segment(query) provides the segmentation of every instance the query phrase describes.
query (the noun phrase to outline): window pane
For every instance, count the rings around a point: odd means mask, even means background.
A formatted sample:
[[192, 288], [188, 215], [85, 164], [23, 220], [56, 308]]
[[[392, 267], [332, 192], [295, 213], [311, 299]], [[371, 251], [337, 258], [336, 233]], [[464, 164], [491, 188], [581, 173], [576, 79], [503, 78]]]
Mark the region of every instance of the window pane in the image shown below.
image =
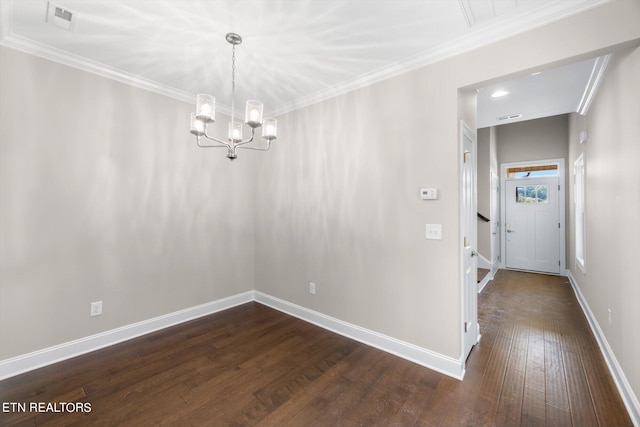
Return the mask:
[[520, 172], [511, 173], [508, 177], [511, 178], [521, 178], [538, 177], [542, 177], [557, 176], [559, 171], [555, 170], [545, 170], [543, 171]]
[[548, 203], [548, 185], [531, 185], [527, 186], [516, 186], [516, 203]]

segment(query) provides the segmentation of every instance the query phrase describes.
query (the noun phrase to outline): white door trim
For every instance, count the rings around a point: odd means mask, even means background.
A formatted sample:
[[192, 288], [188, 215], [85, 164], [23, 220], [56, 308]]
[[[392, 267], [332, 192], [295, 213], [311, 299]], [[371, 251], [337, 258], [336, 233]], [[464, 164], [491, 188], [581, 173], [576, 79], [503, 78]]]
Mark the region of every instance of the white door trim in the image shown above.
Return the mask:
[[[490, 229], [492, 233], [491, 242], [491, 251], [490, 260], [492, 273], [493, 275], [500, 265], [500, 261], [503, 257], [501, 251], [500, 242], [501, 230], [500, 209], [500, 198], [501, 194], [500, 177], [493, 171], [490, 172], [490, 186], [491, 220]], [[495, 239], [493, 236], [493, 232], [497, 233]]]
[[500, 163], [500, 188], [501, 212], [500, 216], [501, 248], [501, 254], [500, 268], [506, 268], [505, 262], [506, 246], [505, 230], [506, 220], [506, 195], [507, 169], [514, 167], [529, 166], [547, 164], [555, 164], [558, 168], [558, 181], [560, 186], [559, 197], [559, 210], [560, 232], [559, 238], [560, 274], [564, 274], [566, 267], [566, 203], [566, 183], [565, 158], [557, 158], [553, 159], [547, 159], [531, 161]]

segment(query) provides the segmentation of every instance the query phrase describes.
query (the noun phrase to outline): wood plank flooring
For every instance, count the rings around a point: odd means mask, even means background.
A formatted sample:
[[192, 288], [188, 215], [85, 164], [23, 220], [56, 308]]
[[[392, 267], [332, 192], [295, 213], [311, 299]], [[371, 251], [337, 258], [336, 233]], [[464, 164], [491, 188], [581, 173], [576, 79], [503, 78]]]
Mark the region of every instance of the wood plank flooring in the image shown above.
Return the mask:
[[462, 426], [632, 426], [630, 420], [580, 308], [566, 278], [502, 270], [478, 297], [482, 339], [468, 358], [466, 376], [462, 382], [327, 331], [253, 302], [0, 382], [0, 400], [5, 404], [38, 402], [49, 403], [74, 402], [91, 404], [91, 413], [0, 411], [0, 425], [48, 426], [87, 425], [122, 426]]
[[477, 281], [479, 284], [490, 271], [489, 269], [479, 268], [477, 268]]

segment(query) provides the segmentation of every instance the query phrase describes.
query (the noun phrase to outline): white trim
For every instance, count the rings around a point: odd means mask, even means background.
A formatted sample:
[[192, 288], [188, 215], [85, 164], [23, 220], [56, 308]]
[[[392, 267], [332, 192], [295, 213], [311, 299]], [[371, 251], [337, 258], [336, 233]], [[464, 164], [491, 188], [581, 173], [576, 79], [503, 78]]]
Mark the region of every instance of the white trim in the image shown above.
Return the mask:
[[640, 403], [638, 399], [635, 395], [606, 338], [586, 300], [581, 292], [576, 280], [571, 271], [567, 269], [566, 274], [569, 279], [575, 294], [601, 350], [610, 372], [618, 389], [632, 421], [635, 426], [640, 426]]
[[323, 328], [426, 367], [459, 380], [464, 377], [464, 361], [455, 359], [337, 319], [256, 291], [250, 291], [243, 293], [115, 329], [12, 358], [0, 361], [0, 380], [11, 377], [65, 360], [156, 331], [253, 301], [260, 303]]
[[418, 364], [446, 375], [461, 380], [464, 376], [464, 361], [460, 359], [455, 359], [376, 332], [326, 315], [263, 293], [255, 290], [255, 301], [328, 330]]
[[582, 115], [586, 115], [593, 99], [598, 90], [598, 89], [604, 78], [605, 73], [612, 56], [612, 54], [609, 54], [596, 58], [591, 74], [582, 97], [575, 111]]
[[7, 378], [68, 359], [103, 348], [162, 329], [250, 302], [254, 299], [252, 291], [243, 293], [153, 318], [97, 334], [4, 360], [0, 360], [0, 381]]
[[498, 269], [498, 265], [490, 267], [490, 270], [483, 278], [478, 284], [477, 291], [478, 293], [482, 292], [486, 285], [494, 278], [496, 273]]
[[507, 178], [507, 169], [512, 167], [554, 164], [558, 165], [558, 184], [560, 185], [559, 196], [559, 221], [561, 225], [559, 235], [559, 256], [560, 260], [559, 271], [560, 276], [566, 269], [566, 220], [565, 216], [566, 206], [566, 185], [565, 158], [554, 158], [529, 161], [502, 163], [500, 165], [501, 176], [500, 177], [500, 211], [501, 256], [500, 261], [501, 267], [507, 268], [506, 237], [506, 182], [513, 180], [525, 180], [530, 178]]
[[42, 44], [12, 34], [4, 37], [0, 40], [0, 44], [11, 48], [49, 60], [84, 71], [114, 80], [135, 87], [143, 89], [181, 101], [189, 103], [195, 102], [196, 95], [128, 72], [103, 64]]

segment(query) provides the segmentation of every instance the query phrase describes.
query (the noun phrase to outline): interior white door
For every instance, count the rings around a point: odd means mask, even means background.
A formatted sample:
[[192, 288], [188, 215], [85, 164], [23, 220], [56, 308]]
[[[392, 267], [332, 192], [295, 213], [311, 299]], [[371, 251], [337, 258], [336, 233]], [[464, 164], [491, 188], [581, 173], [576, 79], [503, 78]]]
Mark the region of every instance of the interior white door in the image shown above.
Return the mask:
[[531, 178], [511, 180], [506, 181], [506, 219], [505, 223], [506, 241], [505, 266], [509, 268], [559, 274], [560, 266], [560, 258], [559, 237], [560, 230], [558, 177], [548, 177], [546, 178]]
[[463, 244], [462, 257], [463, 281], [462, 285], [463, 301], [463, 356], [465, 360], [472, 348], [477, 342], [479, 338], [479, 330], [477, 320], [477, 254], [476, 250], [477, 218], [476, 167], [476, 158], [475, 135], [463, 121], [461, 127], [462, 153], [462, 163], [461, 167], [462, 173], [462, 213], [462, 227]]
[[500, 181], [498, 176], [492, 172], [491, 175], [491, 192], [490, 196], [491, 212], [491, 258], [492, 267], [495, 268], [499, 265], [500, 257], [500, 211], [499, 207], [500, 193]]

